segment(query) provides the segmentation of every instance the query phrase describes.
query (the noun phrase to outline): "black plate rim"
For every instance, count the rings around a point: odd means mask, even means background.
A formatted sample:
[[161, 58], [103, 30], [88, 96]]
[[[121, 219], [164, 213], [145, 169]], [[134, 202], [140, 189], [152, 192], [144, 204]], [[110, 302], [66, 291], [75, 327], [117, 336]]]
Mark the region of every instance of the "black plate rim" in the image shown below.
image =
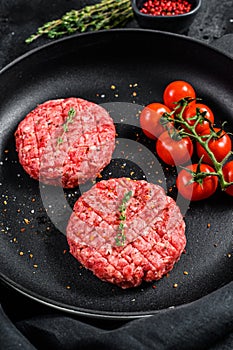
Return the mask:
[[79, 316], [85, 318], [105, 320], [120, 321], [126, 321], [140, 319], [152, 316], [158, 314], [162, 314], [170, 310], [178, 310], [183, 308], [188, 307], [196, 303], [200, 300], [204, 299], [216, 293], [216, 292], [233, 284], [233, 281], [230, 282], [222, 287], [221, 287], [202, 297], [188, 303], [182, 304], [148, 312], [114, 312], [94, 311], [89, 309], [85, 309], [78, 307], [71, 306], [59, 302], [57, 303], [48, 298], [42, 297], [32, 292], [18, 284], [14, 282], [10, 279], [0, 273], [0, 281], [7, 286], [11, 288], [15, 291], [31, 300], [36, 302], [47, 307], [51, 307], [52, 309], [60, 312], [64, 312], [71, 315], [75, 316]]
[[111, 30], [104, 29], [96, 31], [92, 31], [80, 33], [72, 34], [72, 36], [63, 37], [47, 43], [41, 45], [37, 47], [35, 47], [19, 56], [6, 65], [0, 69], [0, 75], [13, 66], [32, 55], [63, 42], [74, 40], [80, 37], [91, 36], [100, 36], [104, 34], [111, 33], [119, 33], [123, 32], [128, 33], [133, 32], [144, 33], [148, 33], [160, 35], [168, 36], [199, 44], [200, 45], [207, 48], [217, 52], [227, 57], [233, 61], [232, 55], [228, 52], [222, 50], [216, 46], [213, 46], [199, 39], [186, 36], [187, 35], [180, 34], [164, 31], [148, 29], [138, 28], [117, 28], [115, 29], [109, 29]]
[[[208, 296], [225, 287], [230, 285], [233, 281], [232, 281], [221, 287], [202, 297], [190, 302], [166, 308], [155, 310], [148, 312], [144, 311], [138, 312], [121, 312], [99, 311], [95, 311], [88, 309], [84, 309], [79, 307], [71, 306], [50, 299], [33, 292], [19, 284], [15, 282], [0, 271], [0, 281], [4, 284], [16, 291], [32, 300], [57, 310], [80, 316], [100, 319], [123, 320], [127, 320], [148, 317], [159, 313], [163, 313], [170, 309], [179, 309], [195, 303], [195, 302]], [[147, 33], [168, 36], [181, 39], [187, 41], [192, 42], [207, 48], [228, 58], [232, 61], [233, 57], [227, 52], [223, 51], [216, 46], [212, 46], [198, 39], [189, 37], [181, 34], [172, 33], [164, 31], [136, 28], [117, 28], [117, 29], [93, 31], [94, 32], [77, 33], [67, 37], [61, 38], [34, 48], [21, 55], [9, 63], [0, 70], [0, 76], [8, 70], [24, 60], [46, 49], [57, 45], [63, 42], [75, 40], [79, 37], [92, 36], [100, 36], [105, 33], [131, 33], [129, 32]]]

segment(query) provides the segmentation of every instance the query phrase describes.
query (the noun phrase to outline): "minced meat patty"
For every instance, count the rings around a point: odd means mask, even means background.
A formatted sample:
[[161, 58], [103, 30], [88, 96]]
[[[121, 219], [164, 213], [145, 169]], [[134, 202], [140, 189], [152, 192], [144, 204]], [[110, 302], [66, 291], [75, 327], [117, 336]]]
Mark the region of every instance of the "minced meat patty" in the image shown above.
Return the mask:
[[110, 163], [115, 146], [115, 127], [112, 119], [106, 110], [101, 106], [89, 101], [79, 98], [70, 97], [65, 99], [49, 100], [39, 105], [26, 116], [19, 124], [15, 133], [16, 149], [18, 153], [19, 161], [27, 173], [33, 178], [47, 184], [61, 186], [65, 188], [73, 188], [87, 181], [96, 177], [98, 173], [102, 171], [104, 167]]
[[[160, 279], [171, 270], [180, 257], [186, 246], [185, 223], [179, 208], [171, 197], [167, 196], [162, 187], [143, 180], [133, 180], [126, 178], [113, 178], [98, 182], [88, 191], [83, 194], [75, 203], [67, 228], [67, 238], [71, 254], [84, 266], [102, 280], [115, 284], [122, 288], [126, 288], [139, 286], [143, 280], [148, 282]], [[123, 202], [125, 206], [125, 212], [121, 212]], [[119, 236], [125, 239], [119, 240]]]

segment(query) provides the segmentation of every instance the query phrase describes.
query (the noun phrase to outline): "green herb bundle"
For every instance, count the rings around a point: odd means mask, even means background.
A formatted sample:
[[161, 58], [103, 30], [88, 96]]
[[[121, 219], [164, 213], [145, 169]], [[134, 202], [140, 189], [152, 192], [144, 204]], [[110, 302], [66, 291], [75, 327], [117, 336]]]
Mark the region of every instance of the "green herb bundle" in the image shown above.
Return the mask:
[[78, 10], [72, 10], [66, 13], [62, 18], [53, 20], [44, 24], [44, 25], [38, 28], [36, 33], [27, 38], [25, 42], [29, 44], [38, 38], [44, 35], [50, 38], [54, 39], [77, 32], [95, 31], [105, 29], [110, 29], [118, 27], [124, 27], [129, 20], [133, 18], [133, 13], [130, 0], [103, 0], [95, 5], [88, 5]]

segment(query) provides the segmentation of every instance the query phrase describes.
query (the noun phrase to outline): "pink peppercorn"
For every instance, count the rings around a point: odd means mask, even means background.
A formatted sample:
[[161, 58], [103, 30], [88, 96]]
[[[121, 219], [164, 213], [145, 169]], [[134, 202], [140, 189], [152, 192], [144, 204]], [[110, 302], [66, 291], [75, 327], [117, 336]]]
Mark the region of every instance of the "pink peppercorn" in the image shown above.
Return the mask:
[[141, 13], [148, 14], [156, 16], [165, 16], [178, 15], [187, 13], [191, 11], [192, 6], [188, 1], [184, 0], [159, 0], [161, 1], [155, 0], [147, 0], [143, 5], [143, 6], [140, 10]]

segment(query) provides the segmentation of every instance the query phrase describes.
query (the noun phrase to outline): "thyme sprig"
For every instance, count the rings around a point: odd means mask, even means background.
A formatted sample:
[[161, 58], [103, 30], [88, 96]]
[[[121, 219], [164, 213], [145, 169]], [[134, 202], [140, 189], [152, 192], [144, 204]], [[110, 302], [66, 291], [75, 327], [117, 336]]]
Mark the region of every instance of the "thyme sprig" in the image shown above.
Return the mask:
[[126, 193], [123, 198], [122, 201], [121, 205], [119, 207], [119, 211], [120, 215], [119, 217], [120, 223], [119, 223], [117, 235], [116, 234], [115, 241], [117, 246], [124, 246], [126, 239], [125, 232], [125, 228], [126, 214], [127, 204], [132, 196], [132, 191], [130, 191]]
[[129, 20], [133, 18], [133, 13], [130, 0], [103, 0], [95, 5], [88, 5], [78, 10], [74, 9], [66, 13], [59, 19], [57, 19], [47, 22], [37, 29], [36, 33], [28, 37], [25, 41], [28, 44], [44, 35], [51, 39], [55, 39], [67, 35], [72, 34], [77, 31], [82, 32], [104, 29], [109, 29], [117, 27], [123, 27]]
[[57, 141], [57, 145], [58, 145], [62, 144], [64, 140], [64, 136], [67, 131], [68, 133], [69, 128], [69, 124], [73, 123], [73, 118], [74, 118], [76, 114], [76, 110], [72, 107], [71, 107], [68, 112], [68, 116], [65, 122], [62, 127], [63, 127], [63, 131], [62, 135], [58, 137]]
[[[197, 107], [196, 111], [196, 115], [191, 118], [196, 121], [192, 126], [184, 119], [183, 114], [185, 109], [189, 103], [194, 100], [189, 98], [184, 98], [177, 102], [176, 107], [169, 113], [165, 113], [162, 118], [166, 118], [168, 122], [172, 122], [178, 125], [178, 131], [181, 137], [188, 136], [195, 140], [197, 142], [204, 148], [211, 160], [214, 168], [214, 172], [201, 172], [196, 171], [195, 174], [193, 172], [193, 181], [200, 182], [205, 176], [217, 176], [222, 190], [225, 190], [228, 186], [233, 185], [233, 182], [227, 182], [224, 177], [222, 169], [225, 163], [233, 153], [232, 150], [225, 156], [223, 160], [219, 162], [216, 158], [214, 154], [210, 149], [208, 144], [210, 140], [214, 138], [221, 137], [221, 132], [219, 132], [219, 136], [213, 128], [213, 126], [209, 120], [205, 117], [205, 113], [200, 113], [200, 111]], [[209, 122], [210, 131], [208, 135], [199, 135], [196, 130], [197, 125], [205, 120]], [[219, 131], [223, 131], [223, 125], [227, 122], [223, 122]], [[199, 164], [201, 164], [202, 159], [200, 159]], [[176, 111], [180, 109], [179, 113]], [[187, 171], [189, 170], [185, 168]]]

